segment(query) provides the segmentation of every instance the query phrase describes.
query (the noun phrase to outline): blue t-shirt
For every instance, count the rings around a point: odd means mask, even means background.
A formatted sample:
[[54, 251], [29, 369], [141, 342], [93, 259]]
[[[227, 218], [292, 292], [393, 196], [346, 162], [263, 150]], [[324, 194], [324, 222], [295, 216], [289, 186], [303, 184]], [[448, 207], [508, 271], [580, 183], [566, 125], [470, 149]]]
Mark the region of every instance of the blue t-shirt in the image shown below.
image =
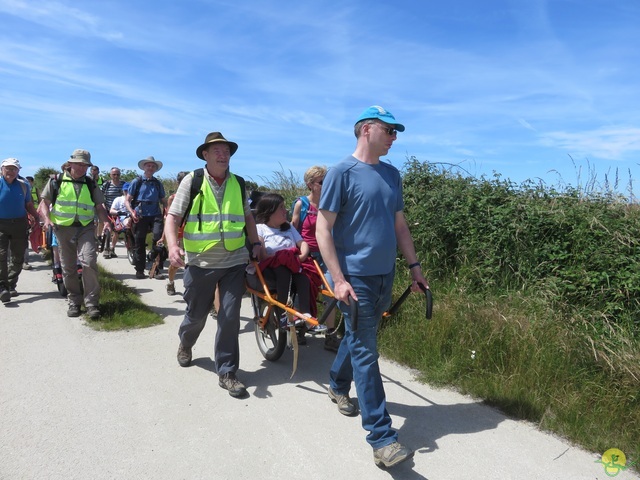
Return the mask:
[[383, 162], [373, 165], [359, 161], [350, 155], [343, 161], [329, 169], [324, 179], [319, 206], [319, 210], [326, 210], [337, 214], [332, 234], [341, 268], [344, 274], [364, 276], [389, 274], [394, 268], [396, 257], [397, 244], [395, 232], [395, 213], [403, 210], [402, 183], [398, 170], [390, 164]]
[[140, 177], [135, 179], [130, 183], [129, 192], [133, 198], [133, 202], [136, 213], [140, 216], [159, 216], [161, 213], [159, 202], [165, 197], [165, 191], [161, 182], [155, 177], [150, 178]]
[[28, 182], [22, 182], [17, 178], [10, 184], [0, 175], [0, 219], [12, 219], [23, 218], [27, 216], [26, 204], [31, 201], [31, 189]]

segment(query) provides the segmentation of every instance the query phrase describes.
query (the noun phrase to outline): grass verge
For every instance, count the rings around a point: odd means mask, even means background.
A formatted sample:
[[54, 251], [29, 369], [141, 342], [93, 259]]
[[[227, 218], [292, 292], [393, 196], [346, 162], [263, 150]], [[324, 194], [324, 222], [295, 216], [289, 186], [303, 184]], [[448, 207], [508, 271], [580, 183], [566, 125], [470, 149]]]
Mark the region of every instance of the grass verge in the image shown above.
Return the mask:
[[519, 292], [493, 298], [486, 295], [471, 295], [454, 286], [432, 285], [436, 294], [433, 320], [427, 322], [424, 318], [424, 300], [418, 295], [411, 295], [398, 314], [388, 319], [381, 331], [379, 339], [380, 352], [389, 358], [421, 371], [421, 380], [435, 385], [452, 387], [465, 394], [480, 398], [511, 416], [533, 422], [541, 428], [558, 434], [590, 451], [601, 454], [611, 448], [620, 448], [632, 462], [640, 459], [640, 343], [627, 332], [616, 330], [596, 332], [587, 320], [579, 317], [567, 318], [560, 315], [540, 296]]
[[162, 317], [153, 311], [141, 301], [136, 291], [116, 278], [112, 274], [98, 265], [101, 288], [100, 308], [101, 314], [100, 319], [94, 321], [87, 318], [87, 324], [97, 330], [110, 331], [125, 330], [148, 327], [164, 323]]

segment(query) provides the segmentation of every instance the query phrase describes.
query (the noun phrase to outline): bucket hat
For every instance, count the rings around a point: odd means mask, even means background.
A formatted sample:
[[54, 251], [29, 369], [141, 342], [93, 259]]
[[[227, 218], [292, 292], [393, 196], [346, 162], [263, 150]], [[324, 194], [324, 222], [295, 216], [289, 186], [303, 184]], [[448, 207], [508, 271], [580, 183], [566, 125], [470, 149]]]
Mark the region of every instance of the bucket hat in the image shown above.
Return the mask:
[[69, 163], [80, 163], [90, 166], [94, 165], [91, 162], [91, 154], [86, 150], [81, 149], [77, 149], [73, 151], [70, 157], [67, 161]]
[[151, 162], [151, 163], [155, 163], [157, 167], [157, 171], [161, 170], [163, 164], [161, 161], [157, 161], [152, 155], [138, 162], [138, 167], [143, 170], [145, 164]]
[[397, 122], [395, 118], [391, 113], [380, 106], [375, 105], [366, 109], [360, 116], [355, 123], [368, 119], [376, 119], [388, 124], [392, 125], [395, 129], [401, 132], [405, 131], [405, 126]]
[[211, 144], [219, 142], [225, 143], [229, 146], [230, 150], [230, 156], [234, 155], [238, 148], [238, 145], [225, 139], [223, 135], [219, 132], [212, 132], [207, 135], [203, 144], [199, 146], [196, 150], [196, 154], [199, 158], [205, 160], [201, 152]]

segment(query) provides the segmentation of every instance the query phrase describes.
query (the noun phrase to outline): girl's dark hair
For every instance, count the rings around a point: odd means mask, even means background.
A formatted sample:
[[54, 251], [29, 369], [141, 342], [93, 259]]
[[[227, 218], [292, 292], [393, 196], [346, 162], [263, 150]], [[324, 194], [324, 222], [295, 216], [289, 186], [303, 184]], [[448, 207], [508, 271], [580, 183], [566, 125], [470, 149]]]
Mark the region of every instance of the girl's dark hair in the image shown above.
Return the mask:
[[[280, 195], [275, 193], [266, 193], [259, 199], [256, 209], [256, 223], [266, 224], [272, 216], [284, 202], [284, 198]], [[288, 221], [280, 225], [280, 230], [285, 231], [291, 227]]]

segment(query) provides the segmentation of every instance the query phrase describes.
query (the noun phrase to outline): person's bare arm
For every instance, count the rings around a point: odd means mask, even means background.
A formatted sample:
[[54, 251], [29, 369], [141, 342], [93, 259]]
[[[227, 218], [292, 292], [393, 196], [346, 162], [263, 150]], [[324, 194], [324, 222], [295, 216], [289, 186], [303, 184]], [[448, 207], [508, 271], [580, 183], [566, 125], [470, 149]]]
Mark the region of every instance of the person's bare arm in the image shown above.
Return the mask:
[[302, 202], [299, 200], [297, 200], [294, 206], [294, 209], [292, 215], [292, 219], [291, 223], [298, 231], [300, 228], [300, 218]]
[[182, 218], [170, 213], [166, 216], [164, 228], [164, 235], [168, 252], [168, 257], [172, 266], [177, 267], [184, 267], [185, 263], [183, 258], [185, 254], [184, 250], [180, 246], [178, 240], [178, 231], [179, 227], [182, 222]]
[[357, 297], [352, 287], [345, 279], [339, 263], [332, 235], [332, 231], [337, 215], [336, 213], [325, 210], [319, 210], [316, 226], [316, 237], [322, 258], [330, 273], [334, 284], [334, 294], [335, 298], [342, 302], [349, 303], [348, 299], [350, 295], [357, 302]]
[[410, 269], [410, 272], [413, 280], [412, 291], [420, 291], [418, 284], [422, 284], [424, 287], [429, 288], [428, 282], [424, 277], [416, 255], [415, 248], [407, 222], [402, 211], [400, 211], [395, 213], [395, 230], [398, 246], [405, 259], [409, 265], [417, 265]]

